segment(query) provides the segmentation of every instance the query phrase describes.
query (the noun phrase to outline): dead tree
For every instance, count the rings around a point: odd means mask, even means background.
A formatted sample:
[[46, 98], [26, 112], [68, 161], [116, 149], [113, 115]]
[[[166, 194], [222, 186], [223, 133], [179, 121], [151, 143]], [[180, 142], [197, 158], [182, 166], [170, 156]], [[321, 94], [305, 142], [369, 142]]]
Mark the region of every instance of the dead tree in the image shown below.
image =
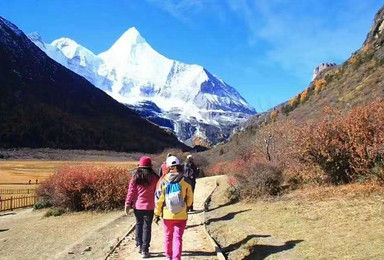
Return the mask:
[[270, 149], [270, 145], [272, 141], [273, 136], [270, 134], [269, 133], [268, 137], [264, 138], [266, 151], [268, 161], [271, 161]]

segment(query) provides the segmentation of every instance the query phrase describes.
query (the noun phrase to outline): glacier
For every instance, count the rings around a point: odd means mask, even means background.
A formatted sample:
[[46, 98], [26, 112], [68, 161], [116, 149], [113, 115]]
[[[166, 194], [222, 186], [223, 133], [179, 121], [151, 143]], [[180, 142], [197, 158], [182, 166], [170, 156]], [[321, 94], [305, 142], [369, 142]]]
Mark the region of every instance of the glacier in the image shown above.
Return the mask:
[[107, 50], [97, 55], [90, 50], [82, 46], [70, 38], [60, 38], [49, 44], [44, 42], [38, 33], [31, 33], [27, 37], [51, 58], [76, 73], [80, 75], [118, 101], [137, 111], [140, 115], [157, 124], [174, 132], [179, 139], [190, 146], [205, 144], [212, 145], [225, 140], [231, 135], [233, 129], [256, 113], [255, 109], [232, 87], [219, 78], [207, 71], [204, 67], [194, 64], [188, 64], [165, 57], [152, 48], [135, 27], [131, 27]]

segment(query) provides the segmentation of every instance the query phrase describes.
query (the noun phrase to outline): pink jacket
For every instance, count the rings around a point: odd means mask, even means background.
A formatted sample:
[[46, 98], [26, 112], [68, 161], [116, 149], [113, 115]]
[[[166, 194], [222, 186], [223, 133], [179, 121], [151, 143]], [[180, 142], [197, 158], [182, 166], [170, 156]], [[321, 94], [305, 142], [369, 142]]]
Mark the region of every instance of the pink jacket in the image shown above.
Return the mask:
[[149, 186], [137, 185], [134, 183], [133, 178], [131, 180], [129, 184], [129, 187], [126, 198], [125, 203], [126, 206], [131, 206], [135, 209], [142, 210], [154, 210], [155, 206], [154, 198], [155, 194], [156, 186], [158, 179], [155, 175], [151, 175], [151, 183]]

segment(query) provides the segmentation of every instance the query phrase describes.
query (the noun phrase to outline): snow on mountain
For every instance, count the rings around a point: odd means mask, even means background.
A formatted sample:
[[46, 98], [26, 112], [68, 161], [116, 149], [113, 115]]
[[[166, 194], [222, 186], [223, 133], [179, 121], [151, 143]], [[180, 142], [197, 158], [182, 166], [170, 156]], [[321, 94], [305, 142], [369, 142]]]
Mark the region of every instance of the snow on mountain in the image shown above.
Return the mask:
[[49, 44], [45, 43], [37, 33], [30, 34], [29, 38], [50, 57], [76, 73], [84, 77], [97, 87], [101, 89], [120, 102], [128, 105], [150, 120], [175, 132], [179, 139], [191, 145], [195, 142], [196, 138], [200, 138], [213, 144], [226, 138], [231, 134], [232, 129], [252, 115], [256, 113], [255, 109], [248, 104], [235, 89], [200, 66], [187, 64], [167, 58], [155, 51], [133, 26], [125, 32], [108, 50], [97, 55], [69, 38], [61, 38]]

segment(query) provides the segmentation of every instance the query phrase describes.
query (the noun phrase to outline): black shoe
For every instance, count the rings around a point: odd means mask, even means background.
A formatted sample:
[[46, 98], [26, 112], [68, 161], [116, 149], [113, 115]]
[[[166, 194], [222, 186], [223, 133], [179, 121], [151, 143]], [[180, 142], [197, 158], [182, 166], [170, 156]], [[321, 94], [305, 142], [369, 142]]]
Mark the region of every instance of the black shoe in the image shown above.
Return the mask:
[[142, 247], [139, 245], [136, 246], [136, 251], [141, 254], [142, 252]]
[[142, 254], [142, 258], [150, 258], [151, 256], [149, 252], [143, 251]]

